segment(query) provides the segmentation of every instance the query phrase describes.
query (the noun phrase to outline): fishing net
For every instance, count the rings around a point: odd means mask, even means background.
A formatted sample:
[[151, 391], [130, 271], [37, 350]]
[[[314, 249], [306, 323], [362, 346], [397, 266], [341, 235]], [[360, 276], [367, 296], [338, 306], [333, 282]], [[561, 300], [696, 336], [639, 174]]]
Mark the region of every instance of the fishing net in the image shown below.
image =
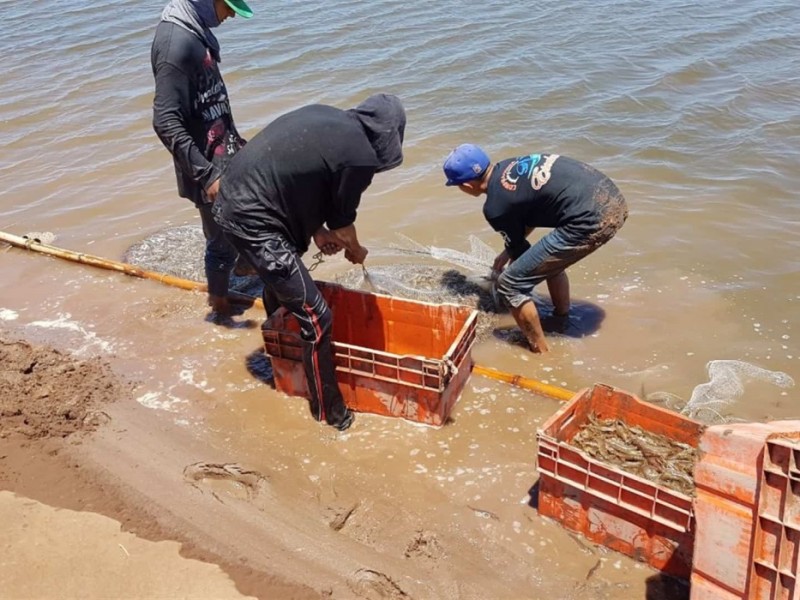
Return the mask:
[[[471, 251], [467, 253], [452, 249], [425, 246], [402, 234], [397, 234], [399, 242], [386, 247], [370, 248], [370, 264], [375, 258], [384, 257], [399, 259], [415, 258], [414, 264], [371, 265], [366, 273], [369, 280], [365, 281], [364, 272], [360, 267], [338, 278], [340, 283], [360, 287], [371, 283], [383, 293], [394, 294], [431, 301], [451, 301], [459, 296], [468, 297], [476, 296], [477, 288], [485, 289], [488, 301], [489, 279], [483, 276], [490, 273], [494, 257], [494, 250], [474, 236], [469, 237]], [[197, 281], [204, 280], [203, 258], [205, 245], [202, 229], [194, 225], [184, 225], [159, 231], [129, 248], [124, 256], [124, 261], [149, 270], [164, 272], [174, 276]], [[429, 263], [443, 262], [466, 269], [477, 276], [470, 278], [461, 275], [456, 271], [431, 264], [426, 265], [420, 262], [427, 259]]]
[[698, 420], [705, 421], [712, 419], [724, 420], [720, 412], [724, 407], [733, 403], [744, 394], [744, 384], [753, 380], [763, 381], [785, 389], [794, 386], [794, 380], [786, 373], [767, 370], [743, 361], [733, 360], [714, 360], [707, 363], [707, 369], [710, 380], [695, 387], [690, 398], [681, 411], [685, 415]]
[[52, 245], [56, 238], [55, 234], [51, 232], [41, 232], [36, 231], [32, 232], [29, 232], [23, 235], [22, 237], [28, 240], [34, 241], [41, 244]]
[[447, 248], [430, 247], [430, 254], [433, 258], [453, 265], [462, 267], [477, 274], [488, 274], [492, 268], [495, 254], [490, 247], [474, 236], [470, 236], [470, 252], [466, 253]]
[[449, 248], [442, 248], [434, 246], [426, 246], [417, 242], [411, 238], [402, 234], [396, 234], [399, 242], [393, 243], [385, 247], [370, 247], [370, 258], [381, 257], [412, 257], [448, 263], [453, 266], [460, 267], [476, 275], [487, 276], [491, 271], [495, 255], [494, 250], [475, 236], [469, 236], [470, 252], [464, 252]]
[[[367, 268], [356, 267], [334, 276], [333, 281], [345, 287], [433, 303], [454, 303], [469, 306], [478, 310], [477, 336], [480, 340], [488, 337], [498, 324], [498, 311], [490, 291], [490, 274], [496, 252], [474, 235], [468, 238], [470, 248], [468, 252], [420, 244], [408, 236], [397, 234], [397, 242], [381, 247], [371, 247]], [[124, 257], [124, 261], [146, 269], [196, 281], [204, 281], [203, 260], [205, 241], [201, 228], [195, 225], [184, 225], [159, 231], [129, 248]], [[231, 289], [254, 296], [261, 296], [261, 283], [257, 277], [240, 277], [232, 276]], [[331, 259], [341, 263], [342, 258]]]
[[451, 268], [432, 265], [404, 264], [370, 266], [364, 274], [363, 269], [352, 269], [335, 277], [335, 282], [349, 288], [385, 294], [407, 299], [435, 303], [451, 303], [465, 305], [478, 310], [476, 337], [481, 340], [487, 338], [497, 325], [499, 317], [495, 310], [490, 293], [458, 271]]
[[666, 408], [707, 424], [725, 423], [738, 420], [735, 416], [723, 415], [725, 408], [731, 405], [744, 394], [745, 384], [752, 381], [763, 381], [784, 388], [794, 387], [794, 380], [785, 372], [771, 371], [743, 361], [733, 360], [713, 360], [706, 364], [710, 381], [697, 385], [694, 389], [688, 401], [684, 401], [680, 396], [667, 392], [656, 392], [648, 394], [645, 398], [650, 402], [663, 404]]
[[[497, 326], [499, 318], [497, 308], [490, 292], [490, 274], [495, 255], [494, 250], [475, 236], [469, 236], [470, 252], [464, 252], [454, 249], [423, 245], [405, 235], [397, 234], [398, 241], [386, 247], [370, 248], [371, 263], [378, 257], [398, 258], [390, 264], [372, 264], [366, 269], [356, 268], [336, 276], [335, 282], [350, 288], [376, 292], [408, 299], [436, 303], [454, 303], [468, 306], [478, 310], [476, 337], [480, 340], [488, 337]], [[414, 262], [407, 262], [408, 257], [413, 257]], [[450, 266], [439, 264], [447, 262]]]
[[202, 229], [194, 225], [185, 225], [159, 231], [130, 247], [123, 256], [124, 261], [148, 270], [166, 273], [178, 277], [201, 282], [205, 279], [203, 261], [205, 242]]
[[[571, 443], [594, 458], [688, 495], [694, 494], [693, 470], [698, 457], [697, 450], [689, 445], [643, 430], [616, 419], [601, 420], [592, 414]], [[735, 360], [715, 360], [707, 364], [709, 381], [696, 386], [689, 400], [685, 403], [676, 395], [664, 392], [658, 392], [647, 396], [648, 401], [662, 402], [669, 408], [698, 421], [708, 424], [730, 422], [735, 418], [723, 416], [722, 411], [743, 395], [746, 383], [756, 380], [766, 382], [782, 388], [788, 388], [794, 385], [793, 379], [784, 372], [770, 371], [746, 362]]]
[[[144, 269], [159, 272], [194, 281], [205, 281], [204, 257], [205, 249], [205, 239], [202, 229], [195, 225], [184, 225], [159, 231], [129, 248], [124, 255], [123, 260]], [[257, 276], [240, 277], [233, 275], [230, 284], [231, 290], [254, 296], [260, 296], [263, 287]]]

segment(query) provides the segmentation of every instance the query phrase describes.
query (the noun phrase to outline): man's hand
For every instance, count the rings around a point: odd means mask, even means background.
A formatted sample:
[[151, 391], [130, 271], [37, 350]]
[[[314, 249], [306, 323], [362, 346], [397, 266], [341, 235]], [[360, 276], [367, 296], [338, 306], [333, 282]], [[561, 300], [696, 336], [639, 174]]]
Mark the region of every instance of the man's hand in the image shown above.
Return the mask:
[[322, 226], [313, 234], [313, 238], [316, 245], [325, 255], [333, 255], [341, 251], [343, 248], [339, 239], [326, 228]]
[[500, 274], [503, 270], [510, 259], [509, 255], [507, 250], [503, 250], [500, 254], [498, 254], [494, 261], [492, 269], [493, 273]]
[[217, 197], [219, 191], [220, 179], [218, 178], [208, 186], [205, 191], [208, 203], [214, 203]]
[[368, 249], [364, 247], [359, 245], [355, 250], [346, 250], [345, 254], [345, 258], [349, 261], [354, 264], [363, 264], [368, 254]]

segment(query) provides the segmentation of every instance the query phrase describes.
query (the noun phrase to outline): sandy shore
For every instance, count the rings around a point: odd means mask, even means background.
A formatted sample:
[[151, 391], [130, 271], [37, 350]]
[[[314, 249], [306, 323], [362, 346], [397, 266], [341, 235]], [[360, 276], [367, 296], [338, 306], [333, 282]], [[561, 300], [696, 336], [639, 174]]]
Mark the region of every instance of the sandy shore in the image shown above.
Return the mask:
[[203, 491], [203, 481], [216, 479], [217, 466], [201, 464], [180, 483], [166, 475], [182, 458], [180, 437], [161, 429], [157, 419], [132, 405], [131, 386], [118, 378], [101, 360], [80, 361], [47, 347], [35, 346], [22, 340], [0, 337], [0, 363], [4, 367], [0, 386], [0, 490], [0, 549], [0, 589], [4, 598], [163, 598], [170, 597], [237, 598], [249, 596], [283, 598], [316, 598], [320, 595], [302, 584], [288, 582], [266, 570], [257, 570], [202, 532], [219, 523], [214, 519], [227, 491], [237, 495], [240, 487], [259, 486], [259, 476], [246, 477], [234, 468], [219, 466], [220, 473], [234, 472], [229, 490]]
[[486, 520], [475, 519], [475, 507], [450, 506], [444, 497], [425, 508], [401, 482], [379, 497], [343, 463], [333, 479], [312, 485], [277, 467], [271, 472], [258, 471], [236, 462], [132, 399], [132, 384], [121, 381], [101, 359], [84, 360], [0, 335], [0, 356], [4, 373], [0, 388], [0, 588], [6, 598], [342, 598], [597, 598], [686, 598], [683, 588], [628, 559], [584, 543], [524, 507], [519, 509], [534, 534], [556, 543], [550, 555], [567, 557], [556, 572], [547, 561], [532, 566], [530, 557], [514, 552], [495, 527], [496, 514], [485, 513]]

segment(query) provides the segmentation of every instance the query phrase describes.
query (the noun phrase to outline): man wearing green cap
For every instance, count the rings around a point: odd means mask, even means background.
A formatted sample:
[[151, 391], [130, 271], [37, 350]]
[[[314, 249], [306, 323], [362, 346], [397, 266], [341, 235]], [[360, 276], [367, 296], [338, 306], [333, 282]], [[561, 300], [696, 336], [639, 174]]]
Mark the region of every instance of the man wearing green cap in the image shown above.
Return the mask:
[[237, 270], [246, 270], [246, 266], [237, 262], [237, 254], [211, 216], [211, 209], [219, 188], [219, 179], [229, 160], [245, 143], [235, 127], [228, 96], [218, 65], [221, 59], [219, 42], [211, 30], [230, 17], [241, 16], [249, 19], [253, 13], [244, 0], [171, 0], [162, 13], [151, 48], [151, 61], [155, 82], [155, 94], [153, 106], [153, 128], [173, 157], [179, 195], [192, 201], [199, 210], [206, 240], [205, 263], [209, 304], [218, 316], [230, 312], [227, 297], [230, 273], [236, 263]]

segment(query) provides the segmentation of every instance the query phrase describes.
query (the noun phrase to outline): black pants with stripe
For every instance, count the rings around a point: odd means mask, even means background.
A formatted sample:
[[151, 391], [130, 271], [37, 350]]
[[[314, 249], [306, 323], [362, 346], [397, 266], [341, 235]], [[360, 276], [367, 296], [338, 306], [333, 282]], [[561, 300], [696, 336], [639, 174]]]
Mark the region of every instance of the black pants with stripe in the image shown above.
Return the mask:
[[228, 239], [256, 270], [265, 286], [265, 306], [268, 314], [275, 309], [275, 301], [292, 313], [299, 323], [303, 342], [303, 362], [311, 397], [311, 410], [316, 419], [335, 426], [341, 423], [347, 415], [347, 410], [337, 384], [331, 342], [332, 315], [329, 308], [295, 249], [280, 233], [267, 233], [257, 242], [241, 238], [228, 232]]

